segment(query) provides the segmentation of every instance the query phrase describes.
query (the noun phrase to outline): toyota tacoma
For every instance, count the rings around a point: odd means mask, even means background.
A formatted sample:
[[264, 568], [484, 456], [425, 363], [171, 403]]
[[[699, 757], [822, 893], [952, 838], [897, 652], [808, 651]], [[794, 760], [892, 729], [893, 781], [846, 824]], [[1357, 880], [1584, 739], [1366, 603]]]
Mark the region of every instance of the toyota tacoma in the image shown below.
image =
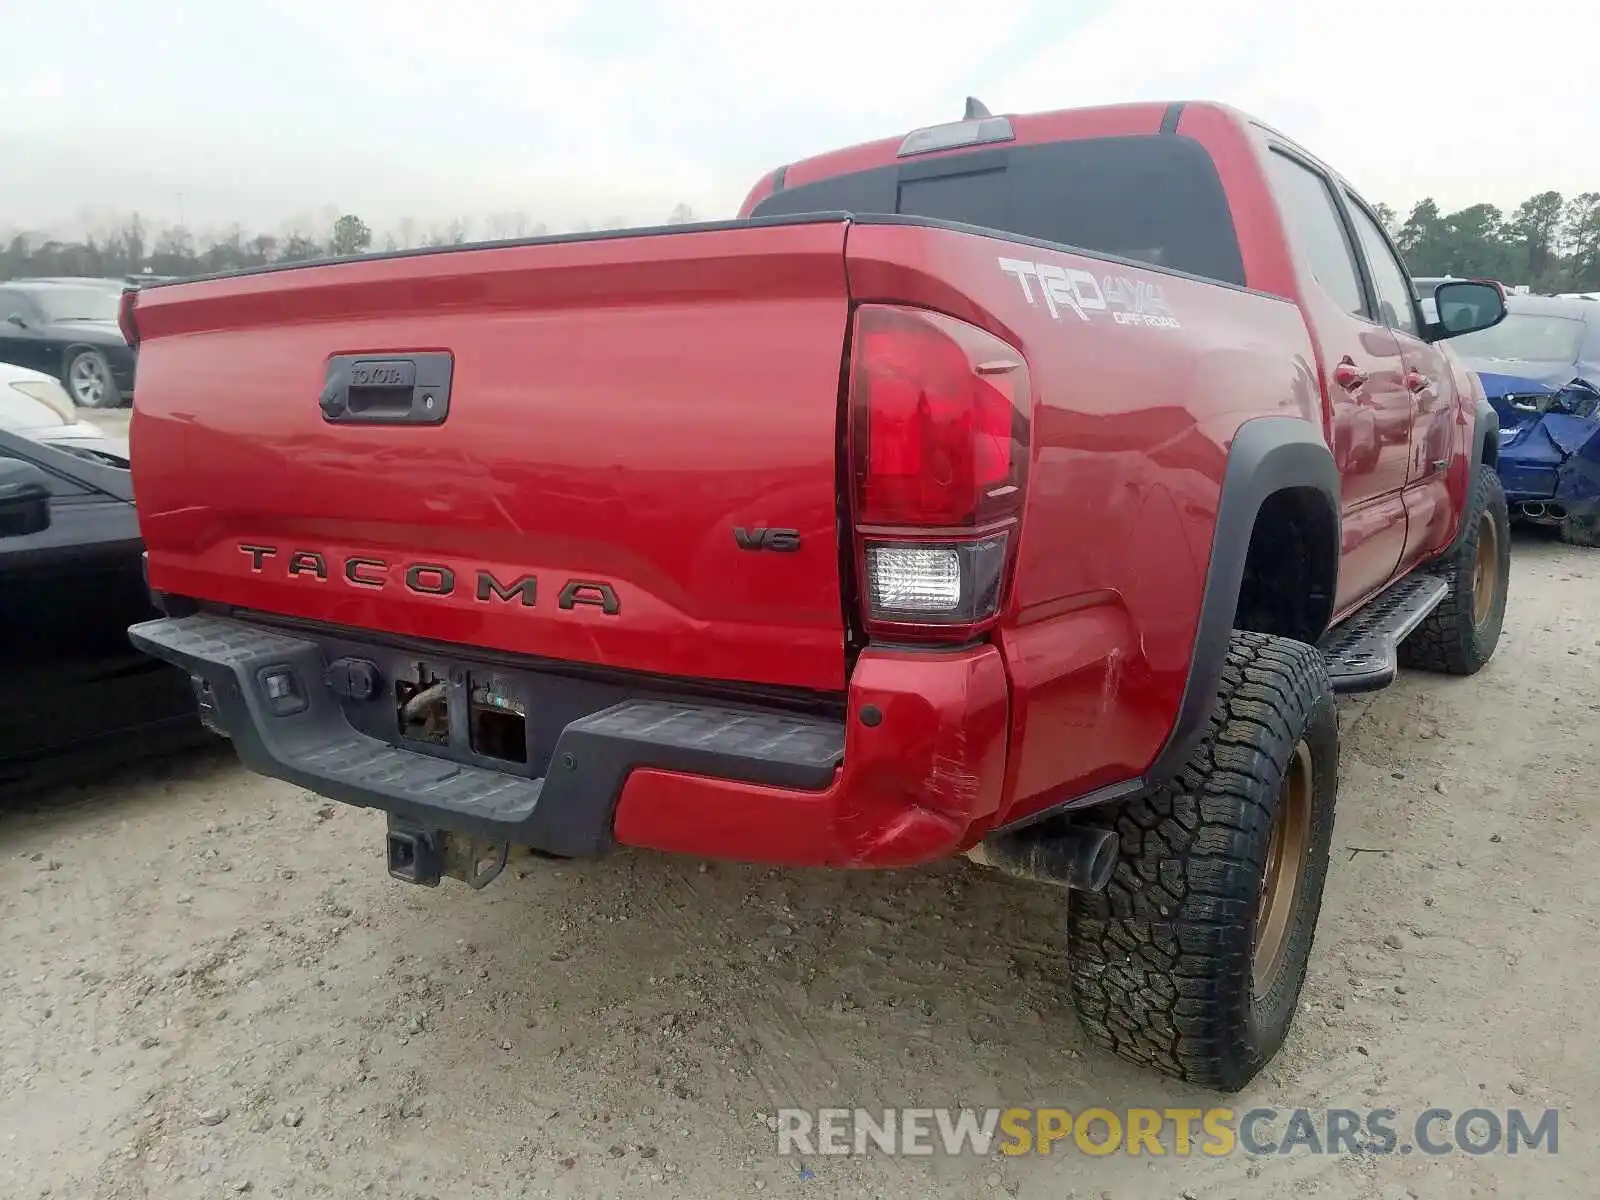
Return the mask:
[[625, 846], [770, 863], [885, 869], [959, 856], [1064, 888], [1073, 1000], [1089, 1038], [1117, 1054], [1204, 1085], [1241, 1088], [1284, 1042], [1305, 974], [1329, 859], [1340, 753], [1333, 693], [1384, 687], [1401, 664], [1471, 675], [1493, 655], [1504, 612], [1510, 552], [1493, 411], [1446, 341], [1503, 319], [1504, 291], [1491, 281], [1448, 281], [1424, 322], [1408, 274], [1372, 209], [1340, 175], [1275, 129], [1214, 103], [1137, 104], [998, 117], [973, 100], [962, 120], [788, 164], [758, 181], [735, 221], [388, 254], [149, 286], [125, 296], [122, 322], [141, 359], [131, 454], [151, 591], [165, 616], [132, 628], [135, 645], [191, 673], [204, 714], [254, 770], [387, 815], [389, 871], [415, 884], [493, 879], [513, 846], [571, 858]]

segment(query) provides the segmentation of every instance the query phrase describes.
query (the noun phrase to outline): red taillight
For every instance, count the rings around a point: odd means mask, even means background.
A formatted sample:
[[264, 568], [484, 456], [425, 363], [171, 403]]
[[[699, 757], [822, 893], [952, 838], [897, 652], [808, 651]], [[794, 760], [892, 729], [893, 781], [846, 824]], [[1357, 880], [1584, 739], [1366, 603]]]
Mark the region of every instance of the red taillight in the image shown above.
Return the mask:
[[1013, 527], [1021, 511], [1026, 475], [1031, 405], [1029, 374], [1021, 353], [1001, 339], [965, 322], [926, 310], [865, 304], [856, 313], [849, 397], [852, 506], [867, 628], [922, 633], [938, 638], [969, 637], [997, 614], [1006, 573], [1017, 543]]
[[1014, 512], [1020, 497], [1027, 442], [1027, 372], [1019, 352], [985, 331], [942, 314], [870, 304], [857, 311], [851, 393], [855, 436], [856, 519], [870, 525], [971, 526]]
[[135, 307], [138, 295], [138, 289], [131, 287], [122, 290], [118, 312], [118, 324], [121, 332], [130, 347], [137, 348], [140, 343], [135, 315]]

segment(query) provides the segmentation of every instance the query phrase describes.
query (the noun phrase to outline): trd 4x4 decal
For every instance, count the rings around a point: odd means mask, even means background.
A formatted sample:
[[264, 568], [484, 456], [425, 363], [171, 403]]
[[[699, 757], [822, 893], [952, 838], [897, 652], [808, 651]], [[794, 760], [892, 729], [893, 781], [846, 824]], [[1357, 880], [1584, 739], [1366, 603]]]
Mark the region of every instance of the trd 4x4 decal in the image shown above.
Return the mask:
[[1053, 319], [1060, 319], [1063, 310], [1073, 313], [1082, 321], [1091, 321], [1091, 314], [1108, 313], [1116, 324], [1176, 329], [1180, 327], [1159, 285], [1144, 279], [1112, 275], [1097, 277], [1084, 269], [1004, 257], [997, 259], [1001, 270], [1016, 278], [1028, 303], [1036, 304], [1036, 290]]

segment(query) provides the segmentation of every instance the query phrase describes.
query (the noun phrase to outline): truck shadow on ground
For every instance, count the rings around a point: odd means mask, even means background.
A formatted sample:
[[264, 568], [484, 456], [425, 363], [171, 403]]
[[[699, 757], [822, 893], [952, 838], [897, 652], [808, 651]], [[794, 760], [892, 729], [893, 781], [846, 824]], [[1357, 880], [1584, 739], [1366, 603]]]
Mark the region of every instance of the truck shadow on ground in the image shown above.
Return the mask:
[[241, 769], [230, 745], [198, 728], [191, 735], [174, 736], [157, 748], [130, 738], [95, 750], [49, 758], [0, 772], [0, 844], [8, 828], [22, 821], [35, 825], [56, 819], [68, 825], [92, 818], [97, 813], [126, 806], [130, 797], [155, 798], [177, 786], [193, 786], [208, 776], [222, 778]]

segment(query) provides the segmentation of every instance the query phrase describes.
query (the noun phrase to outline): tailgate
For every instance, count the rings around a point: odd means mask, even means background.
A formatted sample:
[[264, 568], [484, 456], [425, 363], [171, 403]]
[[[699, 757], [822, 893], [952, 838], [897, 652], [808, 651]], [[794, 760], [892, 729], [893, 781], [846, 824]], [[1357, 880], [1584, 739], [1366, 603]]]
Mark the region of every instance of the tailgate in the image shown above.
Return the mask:
[[845, 664], [836, 492], [839, 390], [848, 319], [842, 221], [816, 221], [475, 248], [291, 269], [149, 288], [137, 298], [140, 386], [131, 429], [133, 474], [152, 587], [168, 593], [357, 629], [667, 676], [842, 690]]

